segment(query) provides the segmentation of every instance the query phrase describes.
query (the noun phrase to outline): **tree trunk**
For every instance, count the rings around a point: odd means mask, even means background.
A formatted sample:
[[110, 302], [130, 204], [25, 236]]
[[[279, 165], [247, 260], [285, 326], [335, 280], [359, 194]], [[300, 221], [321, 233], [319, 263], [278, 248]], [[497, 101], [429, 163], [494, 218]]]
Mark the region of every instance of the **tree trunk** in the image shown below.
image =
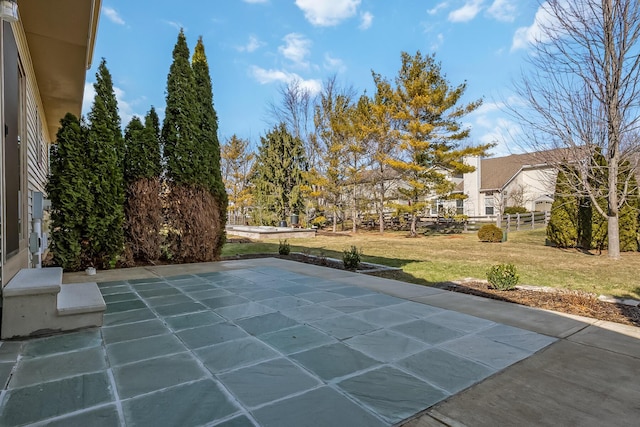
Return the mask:
[[380, 234], [384, 234], [385, 227], [384, 224], [384, 191], [382, 191], [381, 194], [380, 198], [379, 213], [379, 230]]
[[416, 237], [417, 235], [417, 215], [416, 213], [412, 213], [410, 231], [410, 236], [412, 237]]
[[619, 226], [618, 216], [617, 214], [614, 216], [608, 216], [608, 222], [607, 226], [608, 232], [608, 253], [610, 259], [620, 259], [620, 249]]
[[333, 214], [333, 220], [332, 229], [333, 233], [336, 233], [337, 229], [337, 209], [334, 209]]
[[352, 233], [357, 233], [357, 222], [356, 224], [357, 218], [357, 201], [356, 186], [354, 183], [353, 192], [353, 196], [352, 217]]
[[610, 259], [620, 259], [620, 253], [619, 220], [618, 197], [618, 157], [617, 150], [614, 149], [609, 160], [608, 177], [609, 194], [608, 195], [607, 227], [608, 235], [608, 255]]

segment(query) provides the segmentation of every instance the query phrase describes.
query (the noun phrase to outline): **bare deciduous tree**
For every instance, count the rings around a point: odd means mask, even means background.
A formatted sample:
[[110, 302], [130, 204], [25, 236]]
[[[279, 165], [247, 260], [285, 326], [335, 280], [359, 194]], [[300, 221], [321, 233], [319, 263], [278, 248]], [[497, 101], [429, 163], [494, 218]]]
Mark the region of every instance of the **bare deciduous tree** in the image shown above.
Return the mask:
[[[608, 222], [609, 258], [620, 258], [619, 224], [618, 219], [620, 210], [632, 190], [629, 181], [637, 164], [638, 150], [637, 133], [640, 122], [640, 3], [636, 0], [548, 0], [541, 3], [537, 16], [540, 33], [531, 47], [530, 61], [533, 66], [531, 73], [523, 75], [522, 82], [515, 87], [526, 105], [511, 105], [510, 110], [527, 128], [525, 145], [537, 151], [547, 150], [547, 161], [559, 165], [573, 164], [572, 188], [576, 195], [589, 197], [592, 205]], [[601, 206], [600, 200], [607, 200], [606, 206]]]

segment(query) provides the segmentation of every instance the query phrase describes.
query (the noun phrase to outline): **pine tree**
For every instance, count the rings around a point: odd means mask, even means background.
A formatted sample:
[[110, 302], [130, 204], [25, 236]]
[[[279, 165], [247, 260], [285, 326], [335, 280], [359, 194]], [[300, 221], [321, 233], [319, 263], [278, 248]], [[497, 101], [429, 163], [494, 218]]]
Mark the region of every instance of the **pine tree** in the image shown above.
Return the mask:
[[258, 214], [263, 223], [274, 225], [278, 221], [285, 220], [290, 214], [299, 212], [304, 205], [302, 194], [302, 186], [306, 184], [304, 173], [307, 169], [307, 162], [305, 157], [303, 141], [289, 133], [284, 123], [280, 123], [262, 137], [255, 165], [255, 173], [253, 182], [255, 186], [255, 194], [260, 210]]
[[206, 175], [203, 167], [201, 146], [197, 142], [200, 133], [198, 127], [198, 108], [195, 79], [189, 60], [189, 51], [183, 30], [181, 30], [173, 51], [173, 61], [167, 79], [166, 103], [165, 114], [162, 130], [162, 139], [167, 172], [167, 177], [172, 183], [190, 185], [203, 185], [202, 177]]
[[75, 271], [83, 268], [83, 247], [82, 243], [88, 241], [86, 222], [92, 207], [92, 201], [93, 197], [89, 188], [88, 173], [86, 166], [86, 129], [76, 116], [68, 112], [60, 123], [61, 125], [57, 133], [56, 144], [52, 146], [51, 157], [51, 171], [46, 190], [52, 205], [51, 218], [51, 250], [54, 262], [66, 270]]
[[123, 250], [124, 193], [123, 178], [123, 140], [120, 126], [121, 124], [111, 76], [103, 59], [99, 65], [94, 86], [96, 93], [92, 107], [88, 115], [89, 121], [89, 129], [87, 135], [87, 166], [91, 192], [94, 196], [92, 209], [89, 214], [87, 234], [90, 238], [88, 244], [87, 262], [97, 267], [104, 268], [112, 267]]
[[455, 87], [449, 84], [434, 56], [424, 56], [418, 51], [413, 57], [404, 51], [401, 56], [402, 64], [395, 81], [395, 87], [391, 95], [392, 100], [388, 105], [392, 110], [391, 118], [398, 126], [397, 138], [399, 139], [400, 156], [389, 164], [403, 176], [406, 185], [397, 189], [401, 196], [409, 203], [405, 205], [397, 205], [398, 209], [409, 214], [411, 218], [411, 235], [415, 237], [418, 214], [427, 207], [426, 198], [437, 194], [440, 198], [447, 198], [454, 189], [454, 184], [448, 178], [447, 174], [463, 173], [471, 171], [463, 161], [464, 156], [482, 155], [490, 148], [491, 144], [476, 146], [461, 146], [461, 142], [468, 138], [471, 129], [463, 127], [462, 118], [476, 109], [481, 105], [481, 100], [458, 106], [467, 87], [464, 83]]

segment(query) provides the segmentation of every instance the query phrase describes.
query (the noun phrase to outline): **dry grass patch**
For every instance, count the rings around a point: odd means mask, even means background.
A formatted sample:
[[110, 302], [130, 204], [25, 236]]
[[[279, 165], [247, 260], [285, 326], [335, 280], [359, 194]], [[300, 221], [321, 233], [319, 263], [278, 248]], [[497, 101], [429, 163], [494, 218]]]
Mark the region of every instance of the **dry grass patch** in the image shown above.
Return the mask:
[[[522, 283], [640, 299], [640, 286], [637, 273], [640, 269], [640, 253], [624, 253], [619, 261], [611, 261], [605, 253], [585, 253], [574, 250], [563, 250], [545, 246], [545, 231], [541, 230], [511, 232], [506, 243], [481, 243], [475, 234], [425, 236], [417, 238], [407, 238], [405, 233], [386, 233], [382, 235], [375, 232], [361, 232], [354, 235], [348, 234], [333, 235], [324, 233], [314, 238], [290, 240], [291, 250], [341, 259], [343, 250], [356, 245], [363, 253], [362, 260], [402, 268], [404, 273], [397, 273], [398, 279], [428, 285], [467, 278], [485, 278], [487, 269], [495, 264], [510, 263], [516, 266]], [[223, 256], [253, 253], [277, 253], [278, 240], [265, 240], [254, 243], [228, 243], [223, 249]]]

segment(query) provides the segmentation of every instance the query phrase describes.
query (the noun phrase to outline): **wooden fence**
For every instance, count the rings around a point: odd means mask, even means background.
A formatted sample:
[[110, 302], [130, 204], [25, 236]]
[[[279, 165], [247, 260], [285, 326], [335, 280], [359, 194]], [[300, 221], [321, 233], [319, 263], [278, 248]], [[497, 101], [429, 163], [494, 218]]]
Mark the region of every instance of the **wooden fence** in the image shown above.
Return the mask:
[[[546, 211], [544, 212], [531, 212], [522, 214], [504, 215], [501, 217], [500, 226], [508, 232], [526, 230], [530, 230], [544, 227], [548, 224], [550, 217], [550, 212]], [[467, 224], [465, 230], [468, 231], [478, 230], [482, 225], [489, 224], [497, 224], [497, 218], [493, 217], [468, 217]]]

